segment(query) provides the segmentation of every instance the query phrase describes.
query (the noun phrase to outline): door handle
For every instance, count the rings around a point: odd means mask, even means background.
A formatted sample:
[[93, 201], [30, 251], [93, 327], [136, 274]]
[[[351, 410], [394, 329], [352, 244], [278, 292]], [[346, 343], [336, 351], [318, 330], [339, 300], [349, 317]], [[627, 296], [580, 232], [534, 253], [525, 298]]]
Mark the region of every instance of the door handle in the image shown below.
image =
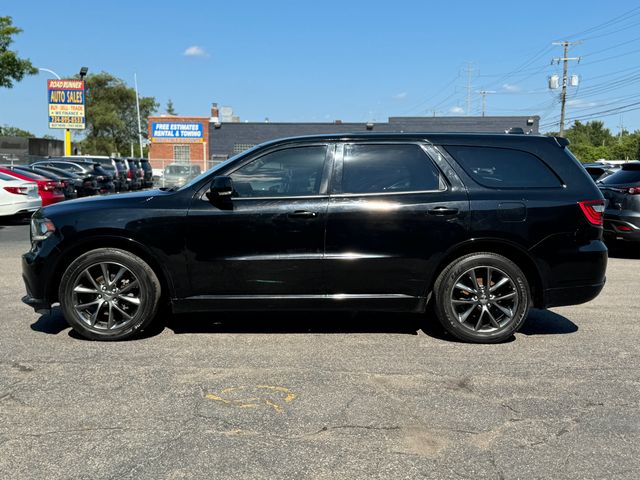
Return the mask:
[[289, 213], [288, 216], [290, 218], [313, 218], [317, 216], [317, 213], [315, 212], [303, 210], [297, 210]]
[[439, 206], [428, 210], [429, 215], [442, 216], [450, 216], [457, 215], [459, 211], [457, 208], [451, 208], [443, 206]]

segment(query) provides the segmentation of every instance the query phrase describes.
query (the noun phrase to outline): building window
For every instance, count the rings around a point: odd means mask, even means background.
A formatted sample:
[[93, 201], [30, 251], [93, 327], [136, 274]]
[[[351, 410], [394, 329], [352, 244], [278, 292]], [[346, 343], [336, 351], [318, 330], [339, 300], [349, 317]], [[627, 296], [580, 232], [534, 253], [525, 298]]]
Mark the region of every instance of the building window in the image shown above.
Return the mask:
[[190, 145], [174, 145], [173, 148], [173, 158], [176, 163], [190, 163]]
[[238, 144], [234, 144], [233, 151], [233, 155], [238, 154], [243, 152], [254, 147], [255, 145], [256, 144], [236, 143]]

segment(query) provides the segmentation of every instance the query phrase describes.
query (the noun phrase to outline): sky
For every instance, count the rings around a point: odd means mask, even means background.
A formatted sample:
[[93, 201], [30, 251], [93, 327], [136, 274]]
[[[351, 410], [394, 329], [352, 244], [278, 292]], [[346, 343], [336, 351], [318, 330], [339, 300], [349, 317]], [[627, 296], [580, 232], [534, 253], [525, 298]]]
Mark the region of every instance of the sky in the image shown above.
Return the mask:
[[[486, 115], [541, 115], [541, 131], [557, 131], [560, 111], [559, 90], [548, 89], [548, 76], [562, 73], [561, 65], [552, 65], [552, 58], [562, 57], [562, 48], [551, 43], [564, 40], [583, 42], [570, 47], [569, 57], [581, 57], [581, 61], [569, 61], [569, 73], [578, 75], [579, 86], [568, 88], [567, 125], [574, 119], [601, 119], [616, 134], [622, 126], [629, 131], [640, 129], [640, 3], [624, 0], [608, 3], [591, 0], [518, 2], [510, 1], [362, 1], [358, 0], [288, 1], [124, 1], [94, 2], [2, 0], [0, 16], [11, 15], [15, 25], [23, 29], [11, 47], [39, 67], [51, 69], [63, 77], [76, 74], [83, 65], [92, 73], [107, 71], [133, 86], [136, 73], [141, 96], [153, 96], [161, 104], [158, 113], [164, 113], [169, 98], [179, 114], [209, 116], [211, 102], [230, 107], [244, 121], [325, 122], [337, 120], [386, 122], [389, 116], [481, 115], [483, 89], [486, 93]], [[62, 131], [47, 129], [46, 80], [53, 76], [43, 71], [16, 84], [13, 89], [0, 89], [0, 124], [18, 127], [40, 135], [47, 134], [62, 138]]]

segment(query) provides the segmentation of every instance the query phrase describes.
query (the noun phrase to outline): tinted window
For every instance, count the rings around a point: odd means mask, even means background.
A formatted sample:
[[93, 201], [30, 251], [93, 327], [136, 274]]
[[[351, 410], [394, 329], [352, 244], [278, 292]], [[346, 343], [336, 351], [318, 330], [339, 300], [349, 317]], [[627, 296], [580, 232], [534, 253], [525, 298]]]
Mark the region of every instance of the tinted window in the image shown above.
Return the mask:
[[543, 187], [560, 187], [561, 183], [548, 166], [537, 157], [527, 152], [512, 149], [483, 147], [455, 146], [447, 146], [446, 148], [468, 174], [481, 185], [498, 188], [502, 187], [511, 188], [516, 187], [520, 188]]
[[311, 146], [280, 150], [264, 155], [233, 172], [232, 177], [237, 196], [244, 197], [287, 196], [295, 196], [314, 195], [319, 193], [326, 152], [326, 146]]
[[342, 188], [344, 193], [374, 193], [437, 190], [441, 187], [439, 171], [418, 145], [355, 145], [345, 145], [343, 171]]
[[602, 180], [601, 183], [610, 185], [619, 184], [627, 184], [640, 183], [640, 168], [638, 169], [623, 169], [619, 170], [607, 177]]

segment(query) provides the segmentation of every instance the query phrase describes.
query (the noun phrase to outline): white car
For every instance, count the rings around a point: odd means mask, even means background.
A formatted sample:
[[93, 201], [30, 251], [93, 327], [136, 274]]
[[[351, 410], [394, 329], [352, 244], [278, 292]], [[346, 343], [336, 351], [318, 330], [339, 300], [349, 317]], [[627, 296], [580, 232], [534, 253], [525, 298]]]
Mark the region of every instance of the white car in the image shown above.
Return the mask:
[[0, 216], [7, 216], [36, 211], [41, 205], [41, 199], [38, 193], [38, 188], [37, 183], [33, 182], [24, 181], [8, 175], [0, 173]]

